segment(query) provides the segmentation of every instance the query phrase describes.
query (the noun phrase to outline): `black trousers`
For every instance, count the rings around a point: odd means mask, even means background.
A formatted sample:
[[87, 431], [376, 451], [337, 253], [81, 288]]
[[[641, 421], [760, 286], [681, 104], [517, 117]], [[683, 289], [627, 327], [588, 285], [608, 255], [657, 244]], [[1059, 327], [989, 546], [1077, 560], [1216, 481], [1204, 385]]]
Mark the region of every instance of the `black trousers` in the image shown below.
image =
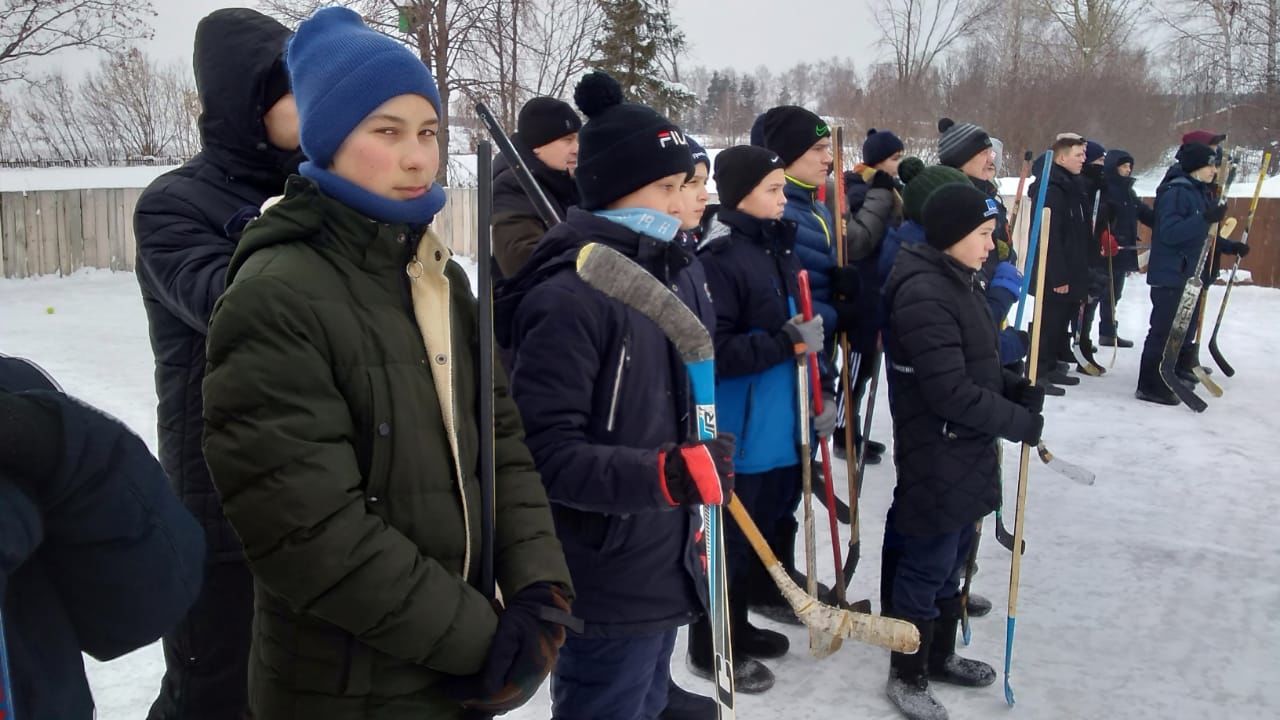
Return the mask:
[[[1158, 372], [1172, 328], [1183, 291], [1183, 287], [1152, 287], [1150, 292], [1152, 304], [1149, 330], [1143, 348], [1139, 381], [1139, 386], [1152, 387], [1151, 383], [1158, 381]], [[1189, 367], [1192, 362], [1194, 339], [1198, 323], [1198, 316], [1193, 312], [1183, 343], [1179, 349], [1178, 364], [1183, 367]]]
[[[1099, 334], [1103, 337], [1115, 337], [1118, 332], [1118, 323], [1112, 308], [1111, 297], [1107, 295], [1101, 299]], [[1114, 290], [1114, 299], [1116, 307], [1118, 307], [1125, 285], [1127, 273], [1113, 268], [1111, 279], [1111, 286]]]
[[1039, 370], [1041, 374], [1051, 373], [1055, 370], [1054, 364], [1058, 359], [1071, 356], [1069, 342], [1069, 329], [1071, 321], [1078, 313], [1080, 303], [1053, 292], [1046, 288], [1044, 292], [1044, 306], [1041, 312], [1041, 318], [1039, 358]]
[[247, 675], [254, 601], [252, 576], [245, 561], [206, 564], [204, 583], [200, 595], [182, 622], [163, 638], [162, 644], [166, 667], [159, 695], [150, 709], [147, 720], [236, 720], [249, 717]]

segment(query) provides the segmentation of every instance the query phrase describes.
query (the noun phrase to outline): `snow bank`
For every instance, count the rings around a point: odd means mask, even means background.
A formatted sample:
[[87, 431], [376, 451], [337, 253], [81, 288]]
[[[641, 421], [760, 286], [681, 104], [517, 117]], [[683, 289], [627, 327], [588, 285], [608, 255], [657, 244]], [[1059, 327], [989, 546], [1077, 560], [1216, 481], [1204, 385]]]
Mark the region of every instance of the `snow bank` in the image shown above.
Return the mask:
[[177, 167], [173, 165], [155, 166], [64, 168], [0, 168], [0, 192], [113, 188], [145, 188], [157, 177]]

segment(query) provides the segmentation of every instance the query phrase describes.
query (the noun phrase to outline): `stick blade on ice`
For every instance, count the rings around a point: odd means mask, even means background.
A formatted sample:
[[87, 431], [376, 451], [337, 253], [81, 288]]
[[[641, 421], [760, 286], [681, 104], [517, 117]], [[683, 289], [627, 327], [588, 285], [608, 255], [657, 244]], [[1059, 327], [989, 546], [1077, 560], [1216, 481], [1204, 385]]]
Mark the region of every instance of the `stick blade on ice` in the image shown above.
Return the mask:
[[1043, 441], [1037, 445], [1037, 452], [1043, 463], [1058, 473], [1080, 484], [1092, 486], [1096, 480], [1096, 474], [1083, 467], [1064, 461], [1049, 451]]
[[589, 285], [637, 310], [655, 322], [676, 347], [685, 363], [704, 361], [714, 357], [714, 346], [711, 336], [699, 318], [664, 285], [658, 281], [645, 269], [612, 248], [592, 242], [580, 250], [577, 259], [577, 274]]

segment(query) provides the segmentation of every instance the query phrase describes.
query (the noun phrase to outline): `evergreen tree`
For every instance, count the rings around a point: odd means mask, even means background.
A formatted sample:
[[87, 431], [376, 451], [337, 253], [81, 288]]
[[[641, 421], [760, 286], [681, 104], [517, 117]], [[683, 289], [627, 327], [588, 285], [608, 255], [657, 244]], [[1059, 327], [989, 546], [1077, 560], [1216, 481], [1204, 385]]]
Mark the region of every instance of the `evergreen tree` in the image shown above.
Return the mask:
[[668, 0], [597, 0], [604, 18], [603, 30], [594, 47], [593, 65], [615, 77], [630, 100], [654, 107], [678, 122], [683, 112], [697, 103], [697, 97], [679, 82], [676, 61], [686, 46], [685, 35], [671, 22]]

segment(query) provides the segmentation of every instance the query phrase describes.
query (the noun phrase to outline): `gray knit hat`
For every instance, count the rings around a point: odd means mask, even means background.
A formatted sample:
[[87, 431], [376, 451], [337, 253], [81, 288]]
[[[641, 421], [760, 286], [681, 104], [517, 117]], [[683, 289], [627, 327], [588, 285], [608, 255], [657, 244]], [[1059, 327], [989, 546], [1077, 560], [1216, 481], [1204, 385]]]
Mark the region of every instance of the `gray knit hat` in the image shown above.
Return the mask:
[[941, 118], [937, 124], [940, 134], [938, 154], [940, 164], [959, 168], [980, 152], [992, 147], [991, 139], [987, 132], [980, 127], [971, 123], [955, 123], [951, 118]]

